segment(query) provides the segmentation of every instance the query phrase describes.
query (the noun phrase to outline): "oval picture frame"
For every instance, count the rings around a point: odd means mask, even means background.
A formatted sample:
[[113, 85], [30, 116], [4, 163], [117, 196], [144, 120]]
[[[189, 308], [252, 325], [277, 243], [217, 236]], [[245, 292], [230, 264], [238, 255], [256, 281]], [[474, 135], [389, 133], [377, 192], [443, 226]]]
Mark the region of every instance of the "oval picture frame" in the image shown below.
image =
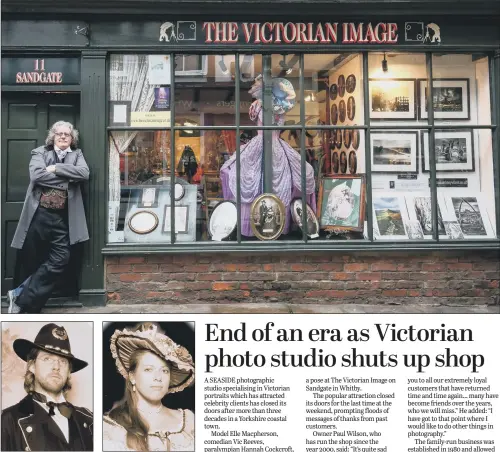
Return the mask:
[[339, 172], [339, 155], [337, 151], [334, 151], [332, 154], [332, 172], [336, 174]]
[[255, 236], [260, 240], [266, 241], [277, 239], [282, 233], [285, 225], [286, 217], [286, 212], [283, 202], [274, 194], [265, 193], [257, 197], [252, 203], [250, 211], [250, 222], [251, 228]]
[[354, 91], [356, 87], [356, 78], [354, 74], [351, 74], [347, 77], [346, 82], [346, 89], [347, 93], [352, 94]]
[[183, 185], [179, 183], [175, 183], [174, 186], [174, 200], [177, 201], [181, 200], [184, 197], [185, 193], [185, 189]]
[[345, 174], [347, 173], [347, 169], [348, 165], [347, 155], [345, 151], [342, 151], [340, 154], [340, 173]]
[[129, 218], [128, 225], [131, 231], [137, 234], [145, 235], [150, 233], [154, 231], [158, 226], [159, 222], [158, 216], [154, 212], [147, 210], [142, 210], [136, 212]]
[[332, 101], [336, 100], [338, 93], [338, 89], [337, 84], [333, 84], [330, 86], [329, 93], [330, 98]]
[[[307, 215], [308, 220], [306, 233], [309, 238], [313, 239], [319, 237], [319, 222], [315, 213], [309, 204], [306, 203]], [[302, 219], [302, 198], [296, 198], [292, 200], [290, 205], [292, 220], [298, 225], [301, 230], [303, 230]]]
[[346, 84], [345, 79], [345, 77], [342, 73], [338, 78], [337, 84], [338, 88], [338, 94], [341, 98], [344, 97], [345, 93]]
[[213, 241], [222, 241], [228, 239], [233, 234], [237, 227], [237, 208], [235, 203], [229, 200], [225, 200], [218, 203], [213, 210], [209, 220], [208, 231]]
[[348, 159], [349, 165], [349, 172], [352, 174], [356, 174], [357, 170], [357, 159], [356, 152], [354, 151], [350, 151]]

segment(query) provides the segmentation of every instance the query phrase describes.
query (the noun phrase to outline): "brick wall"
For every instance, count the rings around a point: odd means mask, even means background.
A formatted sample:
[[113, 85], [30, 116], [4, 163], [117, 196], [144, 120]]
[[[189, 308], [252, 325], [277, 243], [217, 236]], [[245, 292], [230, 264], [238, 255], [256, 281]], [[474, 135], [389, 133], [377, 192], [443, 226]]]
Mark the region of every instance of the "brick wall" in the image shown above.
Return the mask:
[[498, 252], [472, 251], [449, 252], [444, 251], [414, 253], [410, 252], [349, 253], [327, 252], [287, 254], [247, 254], [155, 255], [106, 257], [106, 288], [109, 303], [207, 303], [250, 302], [325, 303], [353, 303], [474, 304], [500, 305], [500, 268]]

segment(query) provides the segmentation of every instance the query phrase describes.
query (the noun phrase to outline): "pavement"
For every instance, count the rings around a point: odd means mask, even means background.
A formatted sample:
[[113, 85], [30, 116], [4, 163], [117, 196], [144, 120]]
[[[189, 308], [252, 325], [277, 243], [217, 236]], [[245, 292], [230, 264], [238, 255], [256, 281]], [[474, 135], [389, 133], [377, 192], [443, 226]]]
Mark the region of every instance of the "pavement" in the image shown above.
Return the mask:
[[[84, 307], [72, 306], [48, 306], [43, 310], [43, 314], [64, 314], [68, 313], [83, 314], [133, 314], [137, 313], [148, 314], [255, 314], [265, 313], [286, 314], [500, 314], [500, 306], [474, 305], [461, 305], [453, 306], [416, 304], [412, 305], [406, 305], [340, 304], [300, 304], [278, 303], [232, 303], [230, 304], [183, 304], [179, 305], [171, 304], [109, 304], [105, 306]], [[1, 313], [7, 313], [7, 307], [3, 302]]]

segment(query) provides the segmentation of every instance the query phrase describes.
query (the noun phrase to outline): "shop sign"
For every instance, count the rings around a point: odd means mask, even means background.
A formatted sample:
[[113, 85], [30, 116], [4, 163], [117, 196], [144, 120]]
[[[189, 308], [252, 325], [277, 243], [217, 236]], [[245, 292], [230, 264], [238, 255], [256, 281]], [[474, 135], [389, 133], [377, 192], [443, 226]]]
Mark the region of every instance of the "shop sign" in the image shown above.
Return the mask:
[[287, 44], [320, 45], [339, 45], [384, 44], [388, 45], [405, 44], [441, 44], [441, 28], [435, 23], [418, 22], [418, 21], [401, 23], [393, 22], [243, 22], [211, 22], [179, 21], [177, 22], [165, 22], [160, 26], [159, 35], [159, 41], [172, 44], [179, 43], [189, 44], [193, 43], [216, 44], [280, 45]]
[[37, 58], [2, 58], [2, 84], [7, 85], [57, 85], [80, 84], [80, 58], [47, 58], [39, 57]]

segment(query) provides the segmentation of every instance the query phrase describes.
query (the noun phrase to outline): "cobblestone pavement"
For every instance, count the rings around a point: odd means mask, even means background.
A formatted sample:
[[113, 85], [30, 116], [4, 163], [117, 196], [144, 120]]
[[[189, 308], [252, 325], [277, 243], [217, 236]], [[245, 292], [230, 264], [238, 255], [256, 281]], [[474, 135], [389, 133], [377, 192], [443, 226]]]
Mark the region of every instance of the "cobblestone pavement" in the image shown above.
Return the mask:
[[[441, 314], [445, 313], [458, 314], [500, 314], [500, 306], [472, 305], [465, 306], [419, 305], [382, 305], [342, 304], [327, 305], [323, 304], [297, 304], [275, 303], [233, 303], [231, 304], [184, 304], [180, 305], [168, 304], [145, 304], [129, 305], [109, 304], [105, 306], [87, 307], [59, 307], [51, 306], [44, 309], [42, 313], [47, 314], [53, 313], [58, 314], [70, 313], [87, 314], [122, 314], [138, 313], [201, 314], [219, 314], [230, 313], [249, 314], [268, 313], [289, 314], [293, 313], [302, 314], [322, 313], [327, 314], [375, 314], [379, 313], [392, 314]], [[3, 302], [1, 313], [7, 313], [7, 305]]]

